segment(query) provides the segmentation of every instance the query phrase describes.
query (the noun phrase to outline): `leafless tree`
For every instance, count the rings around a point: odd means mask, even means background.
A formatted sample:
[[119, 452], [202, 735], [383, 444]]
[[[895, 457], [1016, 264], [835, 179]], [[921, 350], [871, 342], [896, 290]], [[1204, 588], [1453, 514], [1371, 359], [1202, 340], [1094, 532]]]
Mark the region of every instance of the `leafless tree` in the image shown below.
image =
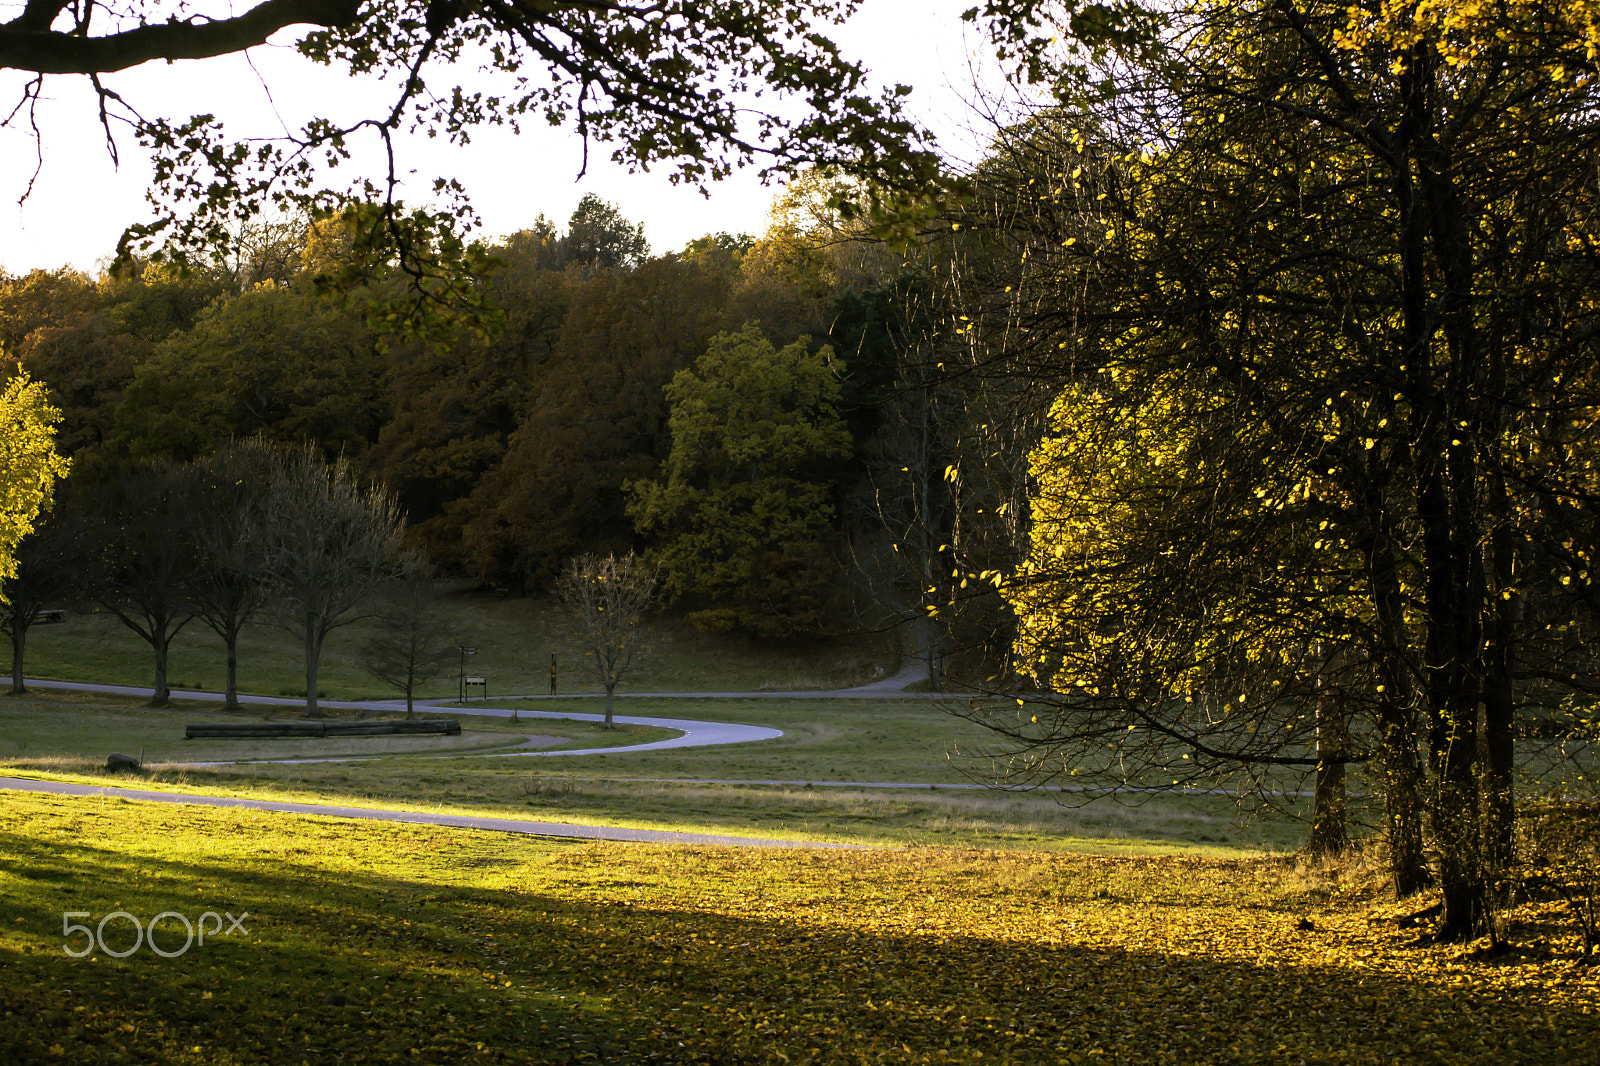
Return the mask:
[[361, 650], [361, 663], [373, 676], [405, 694], [408, 720], [414, 716], [414, 693], [417, 686], [450, 673], [454, 665], [454, 653], [459, 644], [458, 635], [439, 611], [439, 599], [427, 561], [420, 553], [408, 553], [401, 559], [396, 577], [378, 590], [373, 619], [376, 628]]
[[81, 526], [57, 512], [42, 518], [31, 533], [17, 546], [17, 573], [0, 586], [5, 601], [0, 606], [0, 627], [9, 636], [12, 647], [12, 695], [26, 694], [24, 656], [28, 632], [41, 618], [48, 603], [66, 599], [76, 590], [81, 569], [80, 544]]
[[268, 565], [281, 592], [281, 625], [303, 642], [305, 661], [307, 717], [321, 717], [318, 701], [318, 675], [324, 642], [330, 633], [361, 618], [359, 608], [379, 586], [392, 579], [397, 570], [403, 522], [394, 494], [379, 486], [362, 486], [346, 459], [326, 462], [310, 444], [286, 456], [274, 479], [270, 495], [270, 516], [265, 539]]
[[267, 492], [284, 460], [280, 452], [259, 437], [236, 442], [190, 467], [197, 504], [193, 517], [197, 547], [194, 571], [188, 588], [195, 615], [223, 640], [226, 650], [226, 708], [237, 709], [238, 638], [244, 627], [259, 617], [275, 597], [277, 586], [268, 567], [268, 527], [271, 509]]
[[104, 485], [94, 506], [86, 513], [84, 540], [94, 547], [87, 557], [82, 581], [85, 593], [141, 637], [152, 649], [155, 670], [151, 706], [163, 706], [169, 701], [168, 662], [170, 643], [195, 615], [188, 592], [196, 554], [191, 513], [195, 497], [185, 472], [169, 463], [148, 463], [126, 468]]
[[634, 665], [640, 644], [639, 622], [644, 611], [651, 603], [657, 580], [657, 569], [630, 553], [623, 556], [587, 554], [570, 560], [557, 583], [557, 597], [578, 623], [593, 664], [596, 681], [603, 686], [606, 696], [604, 728], [612, 729], [614, 689]]

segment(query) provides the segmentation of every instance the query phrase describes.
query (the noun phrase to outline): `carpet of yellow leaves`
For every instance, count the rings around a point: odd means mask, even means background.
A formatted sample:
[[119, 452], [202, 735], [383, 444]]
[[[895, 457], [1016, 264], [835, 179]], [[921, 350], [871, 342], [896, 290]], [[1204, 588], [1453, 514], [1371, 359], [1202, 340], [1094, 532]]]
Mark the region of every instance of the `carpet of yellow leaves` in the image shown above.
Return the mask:
[[[1555, 902], [1527, 902], [1512, 916], [1513, 950], [1490, 958], [1462, 948], [1418, 948], [1394, 920], [1405, 910], [1363, 880], [1296, 875], [1287, 863], [940, 850], [805, 852], [564, 843], [417, 827], [3, 794], [0, 810], [0, 1061], [230, 1063], [455, 1062], [758, 1063], [1600, 1063], [1600, 967], [1577, 965], [1582, 946]], [[248, 909], [250, 933], [171, 960], [147, 954], [76, 961], [61, 952], [61, 911], [120, 909], [147, 916], [160, 910]]]

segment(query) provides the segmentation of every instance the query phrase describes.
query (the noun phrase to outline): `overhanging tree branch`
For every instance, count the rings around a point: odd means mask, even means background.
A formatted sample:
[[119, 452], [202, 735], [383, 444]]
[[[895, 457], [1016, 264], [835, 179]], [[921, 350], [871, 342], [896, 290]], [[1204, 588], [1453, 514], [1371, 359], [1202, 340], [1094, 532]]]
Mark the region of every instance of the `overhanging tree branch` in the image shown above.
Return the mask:
[[46, 74], [95, 74], [123, 70], [154, 60], [206, 59], [237, 52], [265, 43], [274, 33], [292, 25], [311, 25], [333, 28], [351, 26], [359, 19], [359, 0], [267, 0], [240, 16], [215, 20], [171, 20], [97, 37], [38, 28], [42, 22], [47, 27], [65, 6], [53, 3], [31, 3], [20, 17], [0, 28], [0, 67]]

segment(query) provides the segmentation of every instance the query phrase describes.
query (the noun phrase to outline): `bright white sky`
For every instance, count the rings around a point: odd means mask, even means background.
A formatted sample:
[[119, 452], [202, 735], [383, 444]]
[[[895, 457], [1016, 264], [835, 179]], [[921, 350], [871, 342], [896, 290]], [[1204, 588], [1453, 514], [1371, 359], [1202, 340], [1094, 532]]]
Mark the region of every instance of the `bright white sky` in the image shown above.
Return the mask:
[[[581, 149], [571, 132], [541, 127], [516, 136], [500, 130], [482, 130], [466, 150], [419, 138], [403, 148], [402, 170], [417, 168], [417, 188], [400, 195], [424, 200], [434, 173], [461, 179], [484, 221], [482, 235], [497, 236], [528, 227], [541, 212], [562, 226], [583, 194], [591, 191], [618, 206], [626, 218], [643, 224], [653, 252], [669, 252], [708, 232], [762, 232], [773, 192], [747, 174], [713, 187], [711, 198], [669, 184], [664, 173], [630, 175], [609, 161], [605, 145], [591, 146], [588, 175], [577, 183]], [[40, 111], [45, 163], [29, 197], [19, 205], [35, 165], [35, 147], [26, 128], [0, 128], [0, 268], [12, 274], [69, 264], [92, 274], [112, 252], [124, 225], [148, 217], [143, 195], [150, 178], [150, 165], [130, 136], [120, 140], [121, 166], [112, 166], [96, 117], [95, 98], [84, 78], [49, 78]], [[213, 112], [234, 132], [267, 133], [297, 127], [313, 114], [333, 112], [335, 118], [376, 113], [387, 96], [373, 87], [301, 60], [289, 48], [269, 45], [239, 57], [170, 65], [154, 63], [102, 80], [142, 112], [177, 117]], [[982, 54], [982, 43], [958, 15], [973, 0], [866, 0], [850, 23], [831, 32], [845, 56], [864, 62], [879, 84], [912, 84], [912, 109], [936, 133], [947, 156], [971, 161], [988, 138], [968, 109], [974, 57]], [[8, 112], [23, 81], [0, 79]], [[375, 163], [365, 169], [376, 179], [382, 172]]]

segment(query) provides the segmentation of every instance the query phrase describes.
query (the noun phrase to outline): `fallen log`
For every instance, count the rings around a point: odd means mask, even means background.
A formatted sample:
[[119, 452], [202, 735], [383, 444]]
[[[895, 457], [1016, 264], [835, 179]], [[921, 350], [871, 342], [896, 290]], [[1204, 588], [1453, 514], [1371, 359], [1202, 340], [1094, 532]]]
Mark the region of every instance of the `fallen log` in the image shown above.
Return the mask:
[[343, 722], [339, 721], [277, 721], [234, 723], [194, 723], [186, 725], [185, 739], [208, 738], [260, 738], [406, 735], [424, 734], [441, 735], [460, 735], [461, 724], [453, 719], [412, 720]]

